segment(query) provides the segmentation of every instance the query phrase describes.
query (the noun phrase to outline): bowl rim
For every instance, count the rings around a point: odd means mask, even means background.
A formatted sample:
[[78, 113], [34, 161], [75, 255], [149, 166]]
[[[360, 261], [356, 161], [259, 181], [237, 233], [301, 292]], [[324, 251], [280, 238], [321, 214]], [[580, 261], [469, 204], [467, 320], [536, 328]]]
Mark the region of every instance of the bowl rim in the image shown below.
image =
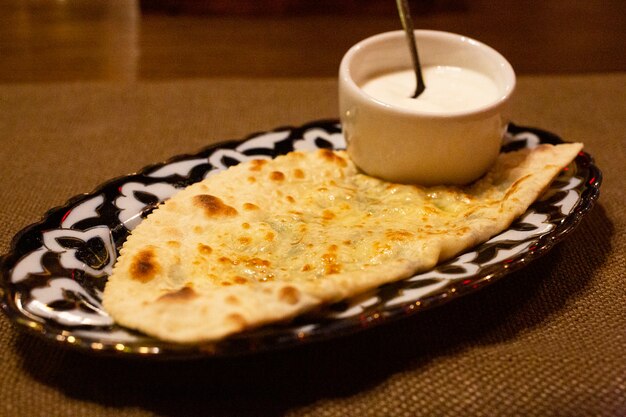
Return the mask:
[[368, 48], [389, 40], [402, 42], [406, 42], [404, 31], [400, 30], [381, 33], [366, 38], [353, 45], [343, 56], [339, 68], [339, 91], [346, 87], [358, 100], [369, 104], [381, 111], [397, 114], [407, 117], [417, 117], [433, 119], [466, 118], [472, 118], [485, 113], [493, 113], [498, 111], [508, 103], [516, 88], [516, 75], [512, 66], [505, 57], [489, 45], [467, 36], [451, 32], [433, 30], [419, 29], [414, 31], [417, 39], [421, 38], [440, 39], [467, 45], [480, 50], [495, 60], [505, 76], [505, 83], [504, 92], [493, 102], [468, 110], [453, 111], [444, 113], [429, 112], [392, 105], [379, 100], [364, 92], [353, 79], [351, 69], [354, 58]]

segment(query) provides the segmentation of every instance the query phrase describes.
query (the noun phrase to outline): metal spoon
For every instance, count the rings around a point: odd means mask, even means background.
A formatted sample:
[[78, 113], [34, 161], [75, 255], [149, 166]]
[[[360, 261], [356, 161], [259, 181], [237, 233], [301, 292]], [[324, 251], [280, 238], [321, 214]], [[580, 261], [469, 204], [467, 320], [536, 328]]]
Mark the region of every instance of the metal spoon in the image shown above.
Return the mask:
[[417, 48], [412, 20], [408, 3], [408, 0], [396, 0], [397, 6], [404, 31], [405, 31], [412, 59], [414, 69], [416, 76], [416, 89], [412, 98], [417, 98], [426, 88], [423, 78]]

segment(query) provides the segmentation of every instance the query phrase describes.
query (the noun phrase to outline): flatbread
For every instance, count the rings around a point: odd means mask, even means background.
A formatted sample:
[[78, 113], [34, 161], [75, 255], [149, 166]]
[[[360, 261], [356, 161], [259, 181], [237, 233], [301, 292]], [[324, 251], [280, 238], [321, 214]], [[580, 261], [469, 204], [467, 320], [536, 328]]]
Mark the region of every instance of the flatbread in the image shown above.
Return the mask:
[[235, 166], [188, 187], [161, 205], [133, 231], [125, 243], [104, 291], [104, 308], [120, 324], [168, 341], [187, 343], [211, 341], [265, 324], [288, 319], [321, 305], [350, 297], [383, 284], [411, 276], [480, 243], [507, 228], [513, 220], [525, 212], [563, 167], [570, 163], [582, 148], [582, 144], [564, 144], [556, 146], [544, 145], [500, 155], [494, 166], [482, 179], [467, 187], [426, 187], [390, 183], [362, 174], [343, 151], [294, 152], [271, 160], [254, 160]]

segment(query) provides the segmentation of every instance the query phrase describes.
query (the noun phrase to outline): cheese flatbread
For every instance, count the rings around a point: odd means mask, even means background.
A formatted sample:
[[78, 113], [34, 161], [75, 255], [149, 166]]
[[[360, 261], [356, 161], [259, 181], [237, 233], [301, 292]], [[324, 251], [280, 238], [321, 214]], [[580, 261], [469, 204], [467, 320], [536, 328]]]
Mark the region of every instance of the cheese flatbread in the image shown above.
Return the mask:
[[125, 243], [104, 291], [104, 307], [118, 323], [165, 340], [186, 343], [210, 341], [265, 324], [288, 319], [323, 304], [337, 301], [433, 267], [438, 263], [482, 242], [505, 229], [528, 208], [564, 166], [570, 163], [582, 148], [582, 144], [563, 144], [555, 146], [549, 145], [502, 154], [489, 172], [477, 182], [466, 187], [426, 187], [390, 183], [362, 174], [343, 151], [294, 152], [271, 160], [254, 160], [238, 165], [186, 188], [161, 205], [133, 231]]

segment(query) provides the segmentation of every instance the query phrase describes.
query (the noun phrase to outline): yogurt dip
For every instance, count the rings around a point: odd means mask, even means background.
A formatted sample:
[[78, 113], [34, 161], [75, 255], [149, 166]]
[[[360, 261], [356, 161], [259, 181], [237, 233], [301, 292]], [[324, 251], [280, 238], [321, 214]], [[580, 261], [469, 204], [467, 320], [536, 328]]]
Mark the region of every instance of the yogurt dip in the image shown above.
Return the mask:
[[465, 36], [447, 32], [416, 30], [416, 35], [427, 90], [416, 99], [411, 98], [416, 88], [404, 31], [387, 32], [362, 40], [349, 49], [342, 59], [339, 70], [339, 108], [342, 130], [350, 157], [364, 173], [393, 182], [427, 186], [465, 184], [472, 182], [485, 173], [497, 158], [509, 118], [509, 106], [515, 85], [515, 73], [504, 57], [488, 46]]
[[394, 71], [380, 75], [366, 81], [361, 87], [365, 93], [386, 104], [423, 112], [445, 114], [473, 110], [490, 104], [496, 101], [499, 95], [498, 87], [492, 79], [481, 73], [471, 69], [453, 66], [425, 66], [422, 71], [426, 89], [418, 98], [412, 98], [416, 85], [415, 74], [413, 70]]

